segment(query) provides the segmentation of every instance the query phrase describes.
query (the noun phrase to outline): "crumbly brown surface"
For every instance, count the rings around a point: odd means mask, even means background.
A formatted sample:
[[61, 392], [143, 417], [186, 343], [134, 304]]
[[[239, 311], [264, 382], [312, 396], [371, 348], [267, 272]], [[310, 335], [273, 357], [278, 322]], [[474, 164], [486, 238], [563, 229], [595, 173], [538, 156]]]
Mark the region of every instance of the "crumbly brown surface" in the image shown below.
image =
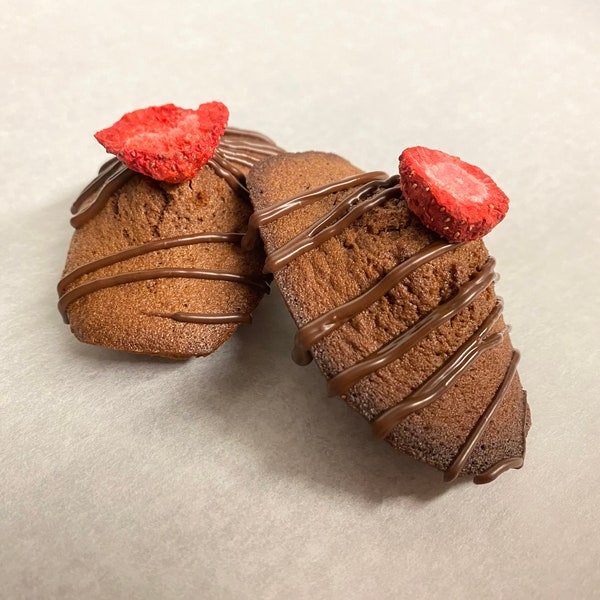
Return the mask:
[[[156, 315], [178, 312], [221, 314], [234, 312], [251, 313], [263, 295], [258, 289], [241, 283], [183, 278], [164, 278], [120, 285], [93, 292], [73, 302], [67, 310], [72, 331], [80, 341], [124, 351], [179, 358], [210, 354], [232, 335], [238, 325], [184, 323]], [[68, 254], [64, 273], [93, 260], [148, 241], [188, 234], [245, 231], [251, 208], [248, 202], [239, 196], [208, 166], [204, 166], [193, 180], [179, 184], [162, 183], [140, 175], [135, 175], [113, 194], [101, 212], [74, 233]], [[95, 271], [76, 280], [67, 289], [89, 280], [128, 271], [166, 267], [208, 269], [253, 275], [260, 275], [265, 258], [261, 248], [253, 252], [243, 252], [233, 243], [202, 243], [151, 252]]]
[[[438, 238], [421, 225], [402, 200], [394, 199], [368, 212], [337, 236], [294, 260], [274, 275], [294, 319], [299, 327], [370, 288], [395, 266]], [[456, 248], [413, 272], [381, 299], [315, 345], [312, 350], [315, 360], [328, 379], [364, 358], [409, 328], [439, 304], [448, 300], [482, 267], [489, 255], [483, 241], [474, 241]], [[439, 400], [407, 417], [387, 438], [392, 445], [410, 455], [443, 470], [447, 469], [497, 390], [504, 376], [513, 351], [507, 334], [501, 344], [483, 354]], [[400, 401], [436, 371], [478, 328], [496, 303], [495, 286], [491, 285], [468, 306], [397, 360], [359, 381], [342, 397], [369, 421]], [[318, 152], [278, 155], [257, 164], [248, 174], [248, 185], [254, 207], [260, 209], [305, 191], [361, 172], [339, 156]], [[517, 375], [480, 442], [461, 474], [478, 474], [502, 459], [523, 455], [530, 421], [526, 397]], [[260, 227], [267, 254], [280, 247], [323, 215], [348, 192], [339, 192]], [[492, 330], [500, 332], [505, 326], [501, 317]]]

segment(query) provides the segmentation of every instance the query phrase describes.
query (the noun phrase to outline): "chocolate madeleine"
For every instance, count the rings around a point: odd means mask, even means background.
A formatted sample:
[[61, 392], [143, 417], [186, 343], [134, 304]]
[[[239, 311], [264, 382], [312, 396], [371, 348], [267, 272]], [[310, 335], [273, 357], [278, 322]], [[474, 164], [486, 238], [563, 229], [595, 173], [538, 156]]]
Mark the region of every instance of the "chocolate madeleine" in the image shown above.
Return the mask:
[[458, 244], [448, 243], [422, 225], [408, 209], [399, 186], [399, 177], [379, 172], [364, 173], [339, 156], [318, 152], [277, 155], [255, 165], [247, 176], [248, 187], [255, 210], [243, 246], [251, 246], [258, 226], [267, 254], [265, 272], [272, 272], [298, 328], [293, 355], [295, 361], [305, 365], [313, 356], [328, 381], [329, 396], [338, 395], [370, 422], [374, 432], [398, 449], [445, 472], [446, 481], [470, 474], [478, 484], [491, 481], [505, 470], [522, 466], [530, 415], [516, 369], [519, 354], [513, 349], [502, 315], [502, 303], [494, 292], [494, 262], [481, 240]]
[[162, 182], [132, 171], [115, 158], [104, 165], [99, 174], [84, 190], [72, 207], [74, 232], [61, 281], [58, 285], [59, 309], [75, 335], [81, 341], [123, 351], [176, 358], [208, 355], [229, 338], [240, 324], [249, 322], [251, 313], [269, 286], [262, 272], [264, 254], [261, 247], [246, 253], [240, 249], [241, 237], [246, 230], [251, 208], [245, 187], [245, 174], [254, 162], [281, 151], [271, 140], [254, 132], [227, 128], [213, 156], [191, 180], [176, 184]]

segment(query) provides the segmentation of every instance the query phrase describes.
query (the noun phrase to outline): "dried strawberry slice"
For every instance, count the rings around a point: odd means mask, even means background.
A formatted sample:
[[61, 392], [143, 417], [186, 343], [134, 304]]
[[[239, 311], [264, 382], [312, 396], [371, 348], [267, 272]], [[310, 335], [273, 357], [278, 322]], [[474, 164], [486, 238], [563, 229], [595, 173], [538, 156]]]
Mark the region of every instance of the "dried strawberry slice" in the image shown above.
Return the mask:
[[417, 146], [405, 149], [399, 159], [400, 185], [410, 210], [416, 214], [425, 226], [451, 242], [463, 242], [481, 238], [485, 235], [503, 219], [508, 209], [509, 199], [489, 176], [478, 167], [467, 163], [456, 157], [437, 150]]
[[131, 169], [157, 180], [173, 183], [179, 183], [193, 178], [199, 170], [213, 155], [225, 130], [229, 115], [227, 107], [219, 102], [208, 102], [200, 105], [196, 110], [180, 108], [172, 104], [151, 107], [134, 111], [126, 114], [113, 125], [96, 133], [95, 138], [105, 147], [108, 152], [113, 154]]

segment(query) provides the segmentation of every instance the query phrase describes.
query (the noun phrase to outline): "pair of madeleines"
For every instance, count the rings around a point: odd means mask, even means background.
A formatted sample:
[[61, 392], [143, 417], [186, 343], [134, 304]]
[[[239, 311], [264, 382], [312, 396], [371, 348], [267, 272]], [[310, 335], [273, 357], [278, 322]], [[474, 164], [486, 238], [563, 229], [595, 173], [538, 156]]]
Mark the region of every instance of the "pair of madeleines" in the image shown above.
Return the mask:
[[375, 433], [403, 452], [443, 471], [447, 482], [469, 474], [477, 484], [489, 482], [508, 469], [522, 467], [530, 414], [517, 371], [518, 353], [513, 349], [494, 288], [494, 262], [480, 238], [505, 215], [508, 200], [479, 169], [442, 153], [421, 148], [407, 149], [400, 158], [400, 175], [362, 171], [338, 155], [321, 152], [286, 153], [263, 134], [227, 127], [228, 110], [214, 101], [191, 111], [170, 105], [134, 111], [95, 136], [115, 157], [102, 166], [97, 177], [86, 187], [72, 206], [74, 232], [59, 289], [59, 309], [78, 340], [118, 350], [180, 359], [211, 354], [245, 323], [274, 278], [298, 328], [292, 354], [295, 363], [306, 364], [314, 358], [327, 380], [328, 394], [340, 396], [370, 423]]

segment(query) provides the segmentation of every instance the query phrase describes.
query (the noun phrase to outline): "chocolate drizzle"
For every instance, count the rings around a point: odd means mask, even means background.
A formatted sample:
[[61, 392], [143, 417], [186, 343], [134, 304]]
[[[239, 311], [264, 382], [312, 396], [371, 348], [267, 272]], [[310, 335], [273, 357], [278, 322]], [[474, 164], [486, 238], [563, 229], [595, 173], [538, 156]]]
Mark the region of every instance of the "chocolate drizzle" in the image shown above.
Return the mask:
[[76, 229], [81, 227], [99, 213], [106, 204], [111, 195], [126, 183], [135, 173], [129, 169], [116, 158], [106, 163], [100, 171], [98, 176], [85, 188], [73, 204], [71, 210], [73, 216], [70, 221], [71, 225]]
[[311, 363], [312, 357], [309, 349], [321, 339], [350, 320], [382, 297], [410, 273], [431, 260], [447, 252], [457, 246], [447, 242], [439, 241], [433, 243], [408, 259], [395, 267], [375, 285], [359, 296], [327, 312], [300, 328], [296, 334], [292, 357], [297, 364], [304, 365]]
[[[242, 241], [242, 249], [248, 249], [253, 248], [258, 239], [258, 228], [298, 209], [316, 202], [329, 194], [347, 190], [360, 185], [365, 184], [371, 188], [387, 176], [385, 172], [370, 172], [351, 176], [334, 183], [323, 186], [295, 196], [284, 201], [254, 212], [250, 218], [247, 232]], [[329, 219], [333, 218], [334, 212], [326, 214]], [[304, 237], [309, 237], [309, 233], [303, 232]]]
[[513, 469], [521, 469], [524, 463], [524, 458], [520, 455], [515, 457], [506, 458], [499, 461], [483, 472], [475, 476], [473, 480], [475, 484], [485, 484], [494, 481], [498, 476], [507, 471]]
[[348, 226], [369, 210], [391, 198], [399, 196], [400, 192], [398, 185], [399, 177], [395, 176], [383, 181], [377, 180], [364, 184], [351, 193], [312, 226], [296, 236], [280, 248], [269, 254], [265, 263], [264, 272], [271, 273], [279, 269], [295, 258], [318, 246], [341, 232]]
[[[356, 175], [300, 194], [257, 211], [251, 217], [247, 233], [242, 240], [242, 247], [251, 247], [258, 234], [258, 228], [302, 207], [320, 200], [333, 193], [353, 189], [321, 218], [279, 248], [269, 253], [264, 272], [277, 271], [299, 256], [338, 234], [367, 211], [391, 198], [401, 198], [398, 176], [388, 178], [383, 172]], [[436, 329], [467, 307], [497, 279], [494, 269], [495, 261], [491, 256], [473, 278], [460, 287], [452, 298], [438, 306], [402, 333], [368, 356], [330, 378], [328, 382], [329, 396], [341, 395], [363, 378], [398, 359]], [[474, 334], [435, 372], [395, 406], [385, 411], [372, 421], [373, 432], [380, 438], [388, 437], [405, 418], [439, 399], [482, 354], [501, 344], [508, 329], [492, 332], [501, 315], [503, 306], [500, 298], [493, 309]], [[439, 240], [425, 247], [395, 267], [365, 292], [303, 325], [297, 332], [292, 356], [295, 362], [304, 365], [311, 362], [311, 347], [376, 302], [412, 272], [460, 245]], [[468, 436], [444, 477], [449, 482], [459, 476], [506, 394], [515, 374], [519, 355], [515, 352], [496, 395]], [[512, 457], [501, 460], [474, 478], [475, 483], [487, 483], [508, 469], [522, 467], [523, 457]]]
[[217, 150], [207, 164], [237, 192], [247, 195], [247, 190], [245, 186], [245, 176], [236, 165], [251, 167], [258, 161], [273, 155], [283, 152], [271, 139], [259, 133], [229, 127], [226, 131]]
[[339, 395], [346, 391], [362, 378], [386, 366], [404, 354], [419, 343], [430, 333], [457, 314], [467, 306], [484, 290], [495, 280], [494, 265], [494, 259], [490, 258], [479, 273], [471, 280], [459, 289], [458, 293], [450, 300], [439, 305], [405, 332], [361, 361], [342, 371], [330, 379], [328, 383], [328, 392], [329, 396]]
[[408, 416], [414, 412], [427, 406], [439, 398], [469, 367], [481, 354], [499, 345], [503, 340], [505, 331], [490, 334], [490, 330], [500, 317], [502, 310], [502, 304], [499, 300], [490, 314], [470, 339], [458, 349], [456, 353], [437, 371], [397, 405], [385, 411], [372, 422], [372, 428], [375, 435], [380, 438], [385, 438]]
[[252, 318], [250, 314], [244, 313], [220, 314], [205, 314], [182, 312], [177, 312], [168, 314], [154, 313], [150, 314], [150, 316], [162, 317], [169, 318], [176, 321], [200, 324], [220, 324], [229, 323], [248, 324], [252, 322]]
[[[261, 159], [283, 152], [273, 141], [260, 133], [233, 128], [227, 128], [214, 155], [207, 163], [217, 175], [225, 179], [232, 189], [238, 193], [242, 189], [246, 194], [245, 176], [236, 165], [250, 166]], [[114, 192], [124, 185], [135, 173], [114, 157], [105, 163], [101, 168], [98, 175], [80, 194], [71, 207], [72, 214], [71, 225], [75, 228], [79, 228], [100, 212]]]
[[265, 292], [268, 290], [268, 285], [263, 278], [226, 272], [185, 268], [174, 268], [168, 267], [125, 272], [110, 276], [94, 279], [81, 284], [62, 294], [59, 300], [58, 307], [65, 321], [68, 322], [66, 310], [71, 303], [87, 294], [116, 285], [163, 278], [178, 278], [217, 280], [226, 281], [251, 285]]
[[[143, 244], [131, 247], [80, 266], [65, 275], [58, 284], [59, 301], [58, 308], [64, 320], [68, 322], [67, 310], [71, 303], [89, 293], [117, 285], [153, 279], [178, 277], [227, 281], [251, 286], [268, 293], [269, 287], [265, 277], [218, 271], [176, 268], [162, 268], [123, 272], [111, 276], [92, 279], [68, 289], [78, 279], [99, 269], [140, 255], [175, 247], [203, 243], [227, 243], [240, 244], [243, 234], [216, 232], [177, 236], [172, 238], [152, 240]], [[207, 164], [218, 176], [222, 177], [235, 192], [247, 195], [245, 176], [238, 166], [248, 167], [265, 157], [282, 152], [268, 137], [255, 132], [228, 127], [214, 155]], [[102, 165], [97, 176], [81, 193], [72, 206], [71, 224], [76, 228], [82, 227], [101, 211], [114, 193], [128, 181], [135, 173], [114, 157]], [[244, 313], [218, 314], [204, 314], [181, 312], [168, 313], [157, 313], [149, 316], [168, 318], [178, 322], [207, 324], [246, 323], [251, 322], [251, 315]]]
[[[470, 433], [461, 449], [450, 466], [446, 471], [444, 478], [445, 481], [452, 481], [460, 474], [467, 462], [470, 455], [481, 438], [505, 396], [512, 381], [515, 376], [520, 355], [517, 351], [513, 351], [512, 357], [502, 382], [493, 399], [480, 418], [475, 427]], [[523, 461], [522, 457], [514, 457], [497, 463], [474, 479], [475, 483], [486, 483], [494, 479], [508, 468], [515, 468], [513, 465], [517, 463], [516, 459], [521, 458], [517, 468], [523, 465]]]
[[63, 277], [57, 286], [57, 290], [59, 295], [63, 294], [68, 286], [80, 277], [103, 267], [109, 266], [128, 259], [148, 253], [160, 250], [181, 246], [211, 242], [220, 242], [239, 243], [243, 234], [239, 233], [206, 233], [202, 234], [185, 235], [155, 240], [114, 253], [80, 266], [70, 272]]

